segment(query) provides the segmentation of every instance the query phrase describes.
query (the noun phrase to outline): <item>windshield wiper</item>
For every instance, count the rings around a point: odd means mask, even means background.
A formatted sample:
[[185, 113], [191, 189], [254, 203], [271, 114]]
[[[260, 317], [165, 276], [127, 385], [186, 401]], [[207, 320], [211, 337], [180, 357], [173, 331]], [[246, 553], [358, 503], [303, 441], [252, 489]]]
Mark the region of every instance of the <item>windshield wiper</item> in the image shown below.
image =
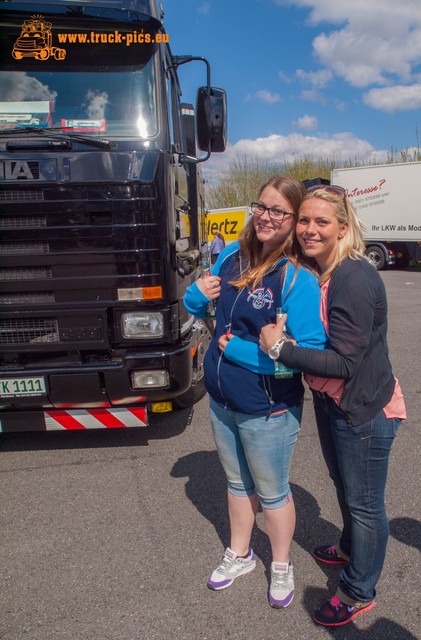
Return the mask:
[[52, 127], [34, 127], [26, 125], [9, 129], [0, 130], [0, 136], [2, 137], [19, 134], [33, 134], [47, 137], [59, 140], [75, 141], [84, 144], [99, 148], [111, 149], [116, 146], [116, 144], [106, 139], [99, 139], [70, 132], [63, 132], [61, 129]]

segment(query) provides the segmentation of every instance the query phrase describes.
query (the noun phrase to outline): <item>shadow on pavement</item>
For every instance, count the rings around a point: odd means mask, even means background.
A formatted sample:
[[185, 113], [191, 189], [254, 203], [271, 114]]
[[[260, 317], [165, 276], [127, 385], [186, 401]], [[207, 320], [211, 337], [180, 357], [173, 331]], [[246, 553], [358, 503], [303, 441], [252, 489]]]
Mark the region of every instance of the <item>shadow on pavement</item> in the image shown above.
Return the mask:
[[[229, 545], [229, 520], [228, 520], [226, 479], [216, 451], [199, 451], [180, 458], [173, 467], [170, 476], [178, 478], [187, 477], [185, 488], [186, 496], [194, 505], [202, 516], [206, 518], [213, 526], [224, 548]], [[294, 541], [310, 554], [315, 546], [325, 543], [334, 543], [338, 538], [340, 533], [337, 527], [320, 517], [320, 509], [317, 502], [310, 493], [298, 485], [291, 483], [297, 514], [297, 525], [294, 537]], [[271, 553], [269, 540], [265, 532], [256, 524], [253, 530], [251, 541], [251, 545], [256, 555], [261, 559], [269, 575], [271, 559]], [[328, 587], [336, 588], [337, 578], [339, 571], [333, 571], [330, 566], [325, 572], [328, 579]]]
[[400, 518], [395, 518], [390, 521], [390, 535], [391, 535], [401, 542], [409, 546], [416, 548], [421, 551], [421, 522], [415, 519], [407, 517]]

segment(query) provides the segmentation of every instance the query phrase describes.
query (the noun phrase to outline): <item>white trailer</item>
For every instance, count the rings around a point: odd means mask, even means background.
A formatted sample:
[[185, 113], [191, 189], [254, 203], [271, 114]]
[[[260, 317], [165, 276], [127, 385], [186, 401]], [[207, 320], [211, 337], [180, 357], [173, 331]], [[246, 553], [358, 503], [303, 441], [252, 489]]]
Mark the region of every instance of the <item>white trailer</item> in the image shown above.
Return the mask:
[[404, 266], [408, 264], [412, 252], [413, 257], [421, 239], [421, 201], [419, 189], [421, 184], [421, 162], [393, 164], [336, 169], [331, 172], [331, 183], [345, 188], [350, 202], [353, 204], [364, 225], [364, 239], [366, 246], [366, 252], [379, 270], [387, 264]]

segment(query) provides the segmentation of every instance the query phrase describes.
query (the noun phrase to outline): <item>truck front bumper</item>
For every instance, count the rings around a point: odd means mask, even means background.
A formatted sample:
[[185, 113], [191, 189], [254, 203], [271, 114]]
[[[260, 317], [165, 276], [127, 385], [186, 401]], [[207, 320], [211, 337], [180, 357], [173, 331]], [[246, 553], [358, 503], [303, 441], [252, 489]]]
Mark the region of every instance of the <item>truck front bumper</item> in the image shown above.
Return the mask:
[[[187, 341], [176, 348], [145, 353], [127, 354], [114, 363], [95, 362], [89, 365], [12, 371], [3, 374], [0, 380], [0, 432], [66, 429], [107, 428], [147, 426], [147, 407], [149, 403], [169, 401], [179, 396], [190, 388], [192, 381], [192, 352], [191, 341]], [[132, 372], [165, 369], [169, 376], [169, 385], [164, 388], [132, 389]]]

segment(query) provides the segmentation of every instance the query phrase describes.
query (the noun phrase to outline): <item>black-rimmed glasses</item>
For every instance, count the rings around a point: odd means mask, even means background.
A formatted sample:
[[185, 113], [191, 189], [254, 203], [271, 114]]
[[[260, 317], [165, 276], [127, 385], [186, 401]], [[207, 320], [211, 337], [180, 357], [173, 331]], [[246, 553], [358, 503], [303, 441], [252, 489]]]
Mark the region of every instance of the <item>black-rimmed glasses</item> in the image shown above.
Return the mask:
[[267, 210], [270, 218], [278, 221], [282, 221], [286, 215], [296, 215], [292, 212], [287, 212], [279, 208], [275, 207], [267, 207], [259, 202], [252, 202], [250, 206], [253, 215], [260, 216], [264, 214]]

